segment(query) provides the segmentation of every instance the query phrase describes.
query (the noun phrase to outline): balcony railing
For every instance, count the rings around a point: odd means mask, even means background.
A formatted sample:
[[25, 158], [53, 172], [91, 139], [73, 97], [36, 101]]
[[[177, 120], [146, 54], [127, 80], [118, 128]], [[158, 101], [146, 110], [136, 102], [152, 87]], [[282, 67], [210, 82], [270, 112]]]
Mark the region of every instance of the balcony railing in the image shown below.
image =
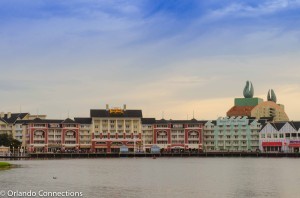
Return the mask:
[[45, 140], [45, 138], [38, 137], [34, 137], [33, 141], [34, 140]]
[[76, 141], [76, 140], [75, 136], [74, 138], [66, 137], [65, 140], [68, 141], [66, 140], [72, 141]]

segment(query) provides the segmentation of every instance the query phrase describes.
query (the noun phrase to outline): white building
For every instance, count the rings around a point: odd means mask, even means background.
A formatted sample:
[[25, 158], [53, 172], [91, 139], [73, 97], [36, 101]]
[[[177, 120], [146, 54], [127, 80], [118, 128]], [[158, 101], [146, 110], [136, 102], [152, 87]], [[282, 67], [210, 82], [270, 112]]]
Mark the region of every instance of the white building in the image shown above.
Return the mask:
[[277, 122], [273, 123], [269, 123], [265, 124], [260, 132], [260, 137], [259, 142], [260, 146], [260, 150], [264, 152], [299, 152], [300, 144], [300, 122]]

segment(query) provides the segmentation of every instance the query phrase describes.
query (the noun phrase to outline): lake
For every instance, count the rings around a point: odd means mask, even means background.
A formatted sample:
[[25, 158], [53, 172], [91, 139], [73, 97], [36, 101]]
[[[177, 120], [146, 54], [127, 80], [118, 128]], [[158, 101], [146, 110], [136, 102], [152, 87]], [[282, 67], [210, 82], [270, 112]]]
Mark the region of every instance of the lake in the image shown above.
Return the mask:
[[82, 192], [83, 197], [93, 198], [100, 197], [195, 197], [215, 198], [226, 197], [246, 198], [255, 197], [300, 197], [300, 159], [296, 158], [158, 158], [154, 159], [150, 158], [110, 158], [102, 159], [71, 159], [49, 160], [34, 160], [10, 161], [14, 164], [20, 165], [20, 167], [0, 171], [0, 179], [1, 177], [0, 190], [6, 191], [6, 197], [9, 190], [15, 192], [24, 192], [32, 191], [37, 193], [41, 190], [45, 192]]

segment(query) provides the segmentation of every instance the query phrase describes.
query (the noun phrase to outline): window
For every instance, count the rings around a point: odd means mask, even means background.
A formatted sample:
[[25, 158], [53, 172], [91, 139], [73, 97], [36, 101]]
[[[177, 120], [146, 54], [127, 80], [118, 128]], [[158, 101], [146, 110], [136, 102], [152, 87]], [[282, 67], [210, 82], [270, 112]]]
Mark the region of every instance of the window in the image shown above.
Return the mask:
[[284, 138], [284, 135], [283, 134], [279, 134], [279, 138]]
[[290, 136], [289, 132], [288, 134], [287, 132], [285, 135], [286, 138], [289, 138]]
[[278, 138], [278, 134], [273, 134], [273, 138]]
[[95, 128], [98, 128], [100, 126], [96, 125], [95, 124]]
[[183, 124], [173, 124], [173, 128], [183, 128]]
[[261, 134], [261, 138], [265, 138], [265, 134]]
[[267, 135], [267, 138], [271, 138], [271, 134], [269, 132]]

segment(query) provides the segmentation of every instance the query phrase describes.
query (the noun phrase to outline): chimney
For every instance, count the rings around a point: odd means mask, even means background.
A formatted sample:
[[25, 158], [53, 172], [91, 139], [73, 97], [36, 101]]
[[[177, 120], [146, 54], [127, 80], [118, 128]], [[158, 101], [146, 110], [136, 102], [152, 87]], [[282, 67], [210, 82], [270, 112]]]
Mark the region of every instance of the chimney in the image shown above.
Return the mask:
[[7, 118], [10, 118], [11, 116], [11, 112], [8, 112], [7, 114]]
[[124, 104], [123, 107], [123, 111], [126, 111], [126, 104]]
[[109, 111], [109, 104], [106, 104], [106, 111]]
[[4, 118], [4, 112], [1, 112], [1, 118]]

